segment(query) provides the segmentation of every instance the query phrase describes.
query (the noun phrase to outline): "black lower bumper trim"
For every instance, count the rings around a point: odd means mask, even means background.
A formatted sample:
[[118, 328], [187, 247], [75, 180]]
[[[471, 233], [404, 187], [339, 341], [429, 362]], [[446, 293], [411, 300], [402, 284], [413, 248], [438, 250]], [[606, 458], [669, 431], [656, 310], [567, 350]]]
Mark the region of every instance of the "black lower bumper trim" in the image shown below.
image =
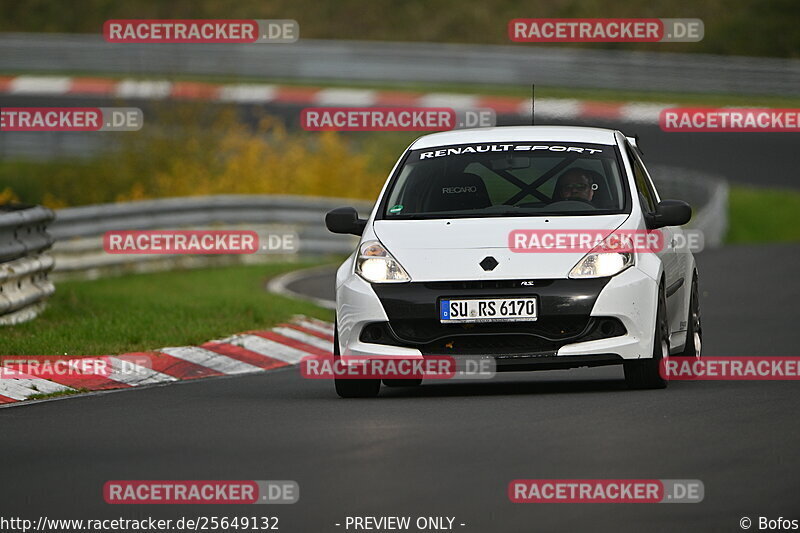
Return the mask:
[[[554, 354], [565, 345], [625, 335], [627, 330], [618, 318], [590, 316], [595, 302], [610, 278], [588, 279], [478, 280], [404, 283], [400, 284], [372, 284], [389, 320], [365, 325], [359, 337], [362, 342], [416, 348], [424, 355], [488, 355], [550, 353]], [[527, 322], [471, 323], [441, 323], [439, 303], [443, 298], [482, 298], [487, 297], [536, 297], [538, 320]]]
[[460, 325], [443, 325], [431, 320], [413, 321], [399, 320], [394, 323], [377, 322], [366, 325], [359, 336], [361, 342], [419, 349], [423, 355], [528, 355], [534, 353], [555, 353], [565, 345], [621, 336], [628, 332], [619, 319], [611, 317], [571, 317], [565, 319], [551, 318], [535, 322], [475, 325], [465, 328]]
[[614, 365], [622, 364], [624, 360], [621, 356], [614, 354], [581, 355], [573, 356], [557, 356], [549, 352], [548, 354], [539, 354], [499, 356], [494, 356], [497, 372], [527, 371], [538, 370], [553, 370]]

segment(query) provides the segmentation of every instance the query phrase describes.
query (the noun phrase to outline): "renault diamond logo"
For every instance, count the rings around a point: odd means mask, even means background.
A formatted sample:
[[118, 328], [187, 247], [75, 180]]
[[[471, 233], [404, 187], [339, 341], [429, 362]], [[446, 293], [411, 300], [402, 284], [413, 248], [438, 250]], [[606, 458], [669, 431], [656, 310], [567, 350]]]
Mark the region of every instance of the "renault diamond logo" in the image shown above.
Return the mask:
[[494, 270], [499, 263], [496, 259], [491, 256], [488, 256], [482, 260], [479, 264], [485, 271], [490, 271]]

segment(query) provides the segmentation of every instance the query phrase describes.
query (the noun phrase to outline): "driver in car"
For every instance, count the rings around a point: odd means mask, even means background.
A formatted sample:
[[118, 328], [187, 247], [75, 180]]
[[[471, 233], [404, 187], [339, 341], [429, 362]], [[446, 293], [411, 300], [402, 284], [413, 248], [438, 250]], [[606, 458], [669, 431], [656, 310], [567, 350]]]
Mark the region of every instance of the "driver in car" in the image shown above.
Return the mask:
[[572, 168], [562, 174], [557, 181], [553, 201], [559, 201], [574, 200], [587, 202], [591, 202], [593, 198], [595, 189], [593, 176], [594, 172], [590, 170], [579, 168]]

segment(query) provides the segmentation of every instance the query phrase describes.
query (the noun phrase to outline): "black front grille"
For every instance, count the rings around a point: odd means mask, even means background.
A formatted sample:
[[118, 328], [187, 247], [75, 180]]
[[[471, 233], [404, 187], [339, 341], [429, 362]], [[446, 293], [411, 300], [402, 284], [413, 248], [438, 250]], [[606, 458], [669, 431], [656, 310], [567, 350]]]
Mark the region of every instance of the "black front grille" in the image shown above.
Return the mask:
[[555, 340], [566, 338], [579, 334], [586, 328], [590, 317], [546, 317], [536, 321], [516, 322], [461, 323], [447, 324], [434, 319], [415, 319], [395, 320], [390, 323], [391, 330], [398, 339], [411, 343], [427, 343], [442, 337], [474, 335], [487, 335], [491, 336], [520, 334], [525, 335], [533, 335]]
[[461, 324], [446, 324], [426, 319], [371, 323], [363, 329], [360, 338], [362, 342], [415, 348], [427, 355], [463, 354], [468, 355], [526, 354], [544, 352], [556, 352], [563, 345], [624, 335], [626, 331], [619, 319], [608, 317], [551, 317], [533, 322]]
[[[415, 282], [400, 284], [373, 284], [372, 288], [380, 300], [388, 318], [387, 322], [368, 324], [361, 333], [361, 342], [417, 348], [424, 354], [442, 355], [450, 353], [457, 354], [513, 355], [546, 352], [551, 354], [563, 345], [626, 334], [623, 325], [615, 318], [590, 316], [598, 296], [611, 278], [594, 278], [590, 279], [562, 279], [470, 280]], [[440, 301], [444, 298], [487, 298], [514, 298], [533, 297], [537, 299], [538, 320], [522, 322], [471, 323], [440, 323]]]
[[512, 289], [526, 287], [530, 290], [535, 290], [535, 288], [550, 286], [554, 280], [536, 280], [532, 281], [524, 280], [469, 280], [467, 281], [452, 281], [430, 282], [422, 282], [425, 288], [439, 291], [468, 290], [499, 289]]
[[527, 354], [541, 353], [554, 355], [565, 342], [551, 341], [528, 335], [494, 335], [490, 336], [468, 336], [443, 339], [422, 345], [418, 348], [425, 355], [447, 355], [451, 354], [466, 355], [494, 355]]
[[440, 316], [439, 301], [443, 298], [513, 298], [536, 297], [539, 318], [572, 316], [577, 317], [589, 317], [599, 294], [608, 282], [608, 278], [593, 278], [591, 279], [473, 280], [417, 282], [398, 284], [373, 284], [372, 288], [380, 300], [390, 322], [394, 325], [398, 320], [427, 319], [438, 321]]

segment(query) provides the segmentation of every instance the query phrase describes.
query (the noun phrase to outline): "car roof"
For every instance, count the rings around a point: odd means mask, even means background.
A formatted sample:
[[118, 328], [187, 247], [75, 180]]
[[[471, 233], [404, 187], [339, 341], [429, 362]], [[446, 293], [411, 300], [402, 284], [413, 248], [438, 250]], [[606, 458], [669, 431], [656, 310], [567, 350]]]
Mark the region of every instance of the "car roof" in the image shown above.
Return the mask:
[[411, 145], [410, 149], [422, 149], [450, 145], [495, 142], [574, 142], [612, 145], [616, 144], [615, 130], [600, 128], [572, 126], [505, 126], [503, 127], [464, 129], [436, 133], [420, 137]]

